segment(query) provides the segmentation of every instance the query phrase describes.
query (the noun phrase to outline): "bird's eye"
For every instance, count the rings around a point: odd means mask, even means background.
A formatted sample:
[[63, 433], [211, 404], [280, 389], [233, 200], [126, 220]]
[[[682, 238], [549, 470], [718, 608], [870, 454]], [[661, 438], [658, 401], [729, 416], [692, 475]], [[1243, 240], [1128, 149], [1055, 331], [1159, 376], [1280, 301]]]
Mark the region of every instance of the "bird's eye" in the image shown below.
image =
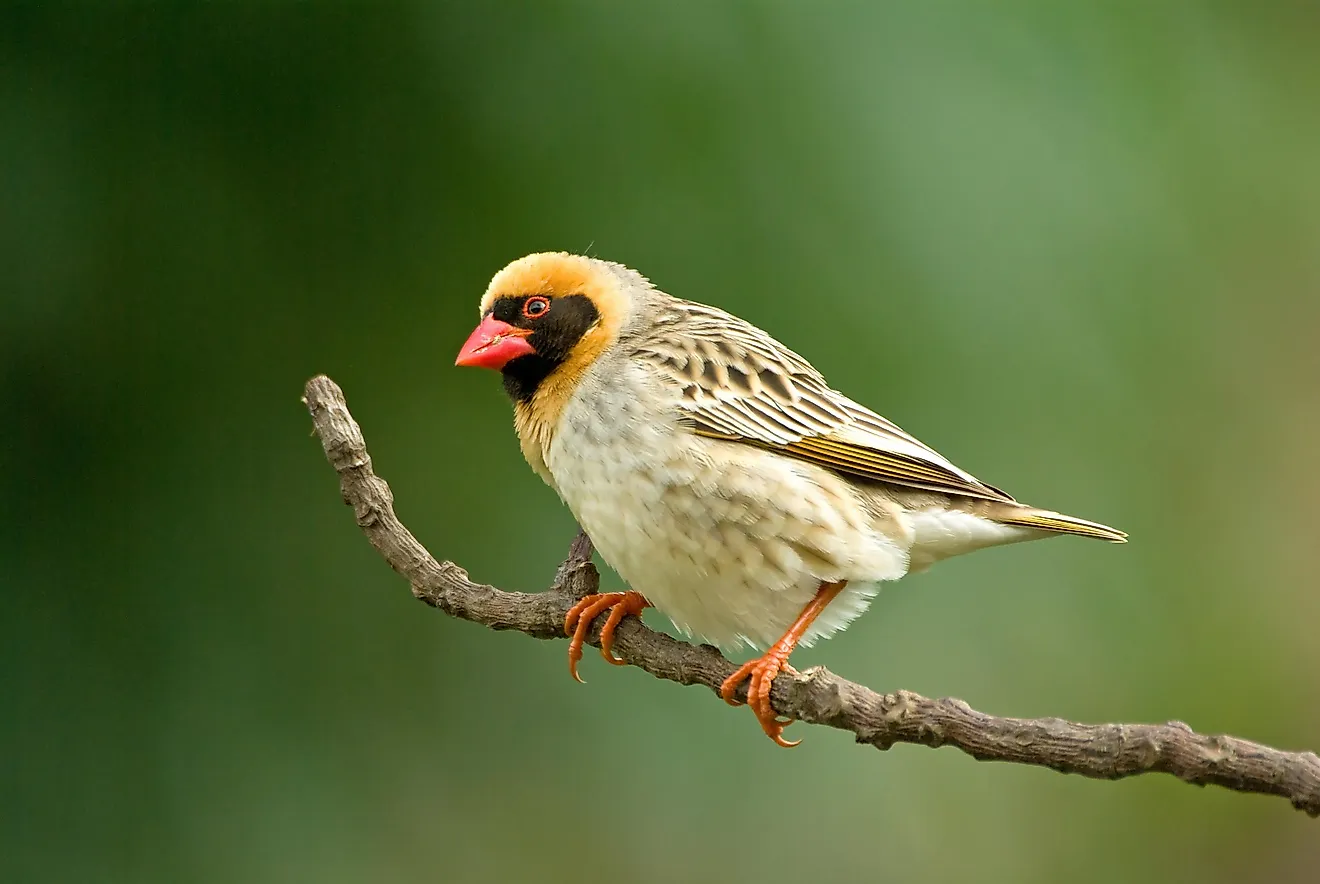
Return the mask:
[[531, 319], [537, 319], [548, 311], [550, 307], [549, 299], [541, 296], [535, 296], [527, 299], [523, 306], [522, 311], [524, 317]]

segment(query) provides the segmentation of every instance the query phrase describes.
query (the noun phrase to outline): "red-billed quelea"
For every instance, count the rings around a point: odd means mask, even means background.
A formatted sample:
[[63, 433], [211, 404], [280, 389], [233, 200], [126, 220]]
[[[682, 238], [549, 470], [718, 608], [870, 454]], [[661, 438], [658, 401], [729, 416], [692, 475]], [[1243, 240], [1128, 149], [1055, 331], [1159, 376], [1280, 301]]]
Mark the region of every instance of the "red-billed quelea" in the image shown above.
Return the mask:
[[460, 351], [456, 364], [498, 369], [514, 406], [516, 429], [526, 461], [563, 499], [606, 561], [629, 583], [633, 591], [589, 596], [574, 607], [566, 620], [573, 676], [586, 632], [595, 616], [609, 612], [601, 637], [602, 654], [613, 663], [612, 632], [622, 617], [654, 605], [686, 633], [730, 650], [744, 644], [767, 651], [725, 681], [721, 694], [732, 704], [737, 685], [749, 678], [748, 700], [765, 732], [780, 745], [790, 745], [769, 702], [770, 686], [795, 647], [841, 630], [866, 609], [881, 582], [897, 580], [942, 559], [988, 547], [1065, 534], [1123, 542], [1125, 534], [1107, 526], [1024, 505], [969, 474], [891, 422], [832, 388], [812, 365], [761, 329], [722, 310], [666, 295], [635, 271], [616, 263], [564, 253], [540, 253], [518, 259], [495, 275], [480, 304], [480, 323]]

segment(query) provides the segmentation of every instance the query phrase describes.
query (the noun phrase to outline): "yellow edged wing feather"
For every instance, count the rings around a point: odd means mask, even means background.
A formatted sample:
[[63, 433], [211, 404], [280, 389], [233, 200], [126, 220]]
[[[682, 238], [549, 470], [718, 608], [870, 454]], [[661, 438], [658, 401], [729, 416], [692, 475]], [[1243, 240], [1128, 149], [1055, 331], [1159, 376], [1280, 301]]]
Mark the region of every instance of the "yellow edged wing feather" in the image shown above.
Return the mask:
[[1059, 533], [1088, 537], [1124, 544], [1128, 538], [1126, 533], [1108, 526], [1060, 514], [1043, 511], [1035, 511], [1025, 508], [1020, 511], [1015, 510], [1002, 514], [995, 513], [995, 521], [1005, 524], [1031, 528]]

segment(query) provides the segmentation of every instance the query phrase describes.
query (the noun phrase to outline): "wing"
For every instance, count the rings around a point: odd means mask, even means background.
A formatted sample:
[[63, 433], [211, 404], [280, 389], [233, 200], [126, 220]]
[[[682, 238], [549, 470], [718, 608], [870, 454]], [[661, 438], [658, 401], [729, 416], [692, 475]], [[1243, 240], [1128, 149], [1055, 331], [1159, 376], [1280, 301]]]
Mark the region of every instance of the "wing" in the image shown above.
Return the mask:
[[1013, 502], [1009, 495], [976, 479], [888, 420], [834, 390], [807, 361], [758, 328], [723, 311], [705, 305], [674, 299], [655, 323], [654, 331], [636, 345], [636, 357], [646, 360], [677, 385], [684, 423], [699, 435], [753, 445], [808, 461], [853, 478], [968, 497]]

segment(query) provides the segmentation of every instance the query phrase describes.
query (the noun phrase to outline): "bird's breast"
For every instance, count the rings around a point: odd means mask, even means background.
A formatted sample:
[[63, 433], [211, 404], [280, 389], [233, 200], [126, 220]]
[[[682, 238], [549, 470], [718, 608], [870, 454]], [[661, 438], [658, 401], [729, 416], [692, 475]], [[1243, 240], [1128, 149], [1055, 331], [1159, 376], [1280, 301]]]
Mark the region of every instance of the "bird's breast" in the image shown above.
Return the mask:
[[[603, 388], [566, 406], [544, 457], [554, 485], [609, 565], [681, 628], [726, 646], [745, 639], [762, 646], [776, 639], [825, 580], [872, 581], [898, 578], [906, 568], [906, 556], [873, 527], [866, 511], [847, 484], [817, 468], [749, 446], [697, 437], [663, 415], [634, 388]], [[840, 615], [860, 611], [860, 595], [840, 607]]]

